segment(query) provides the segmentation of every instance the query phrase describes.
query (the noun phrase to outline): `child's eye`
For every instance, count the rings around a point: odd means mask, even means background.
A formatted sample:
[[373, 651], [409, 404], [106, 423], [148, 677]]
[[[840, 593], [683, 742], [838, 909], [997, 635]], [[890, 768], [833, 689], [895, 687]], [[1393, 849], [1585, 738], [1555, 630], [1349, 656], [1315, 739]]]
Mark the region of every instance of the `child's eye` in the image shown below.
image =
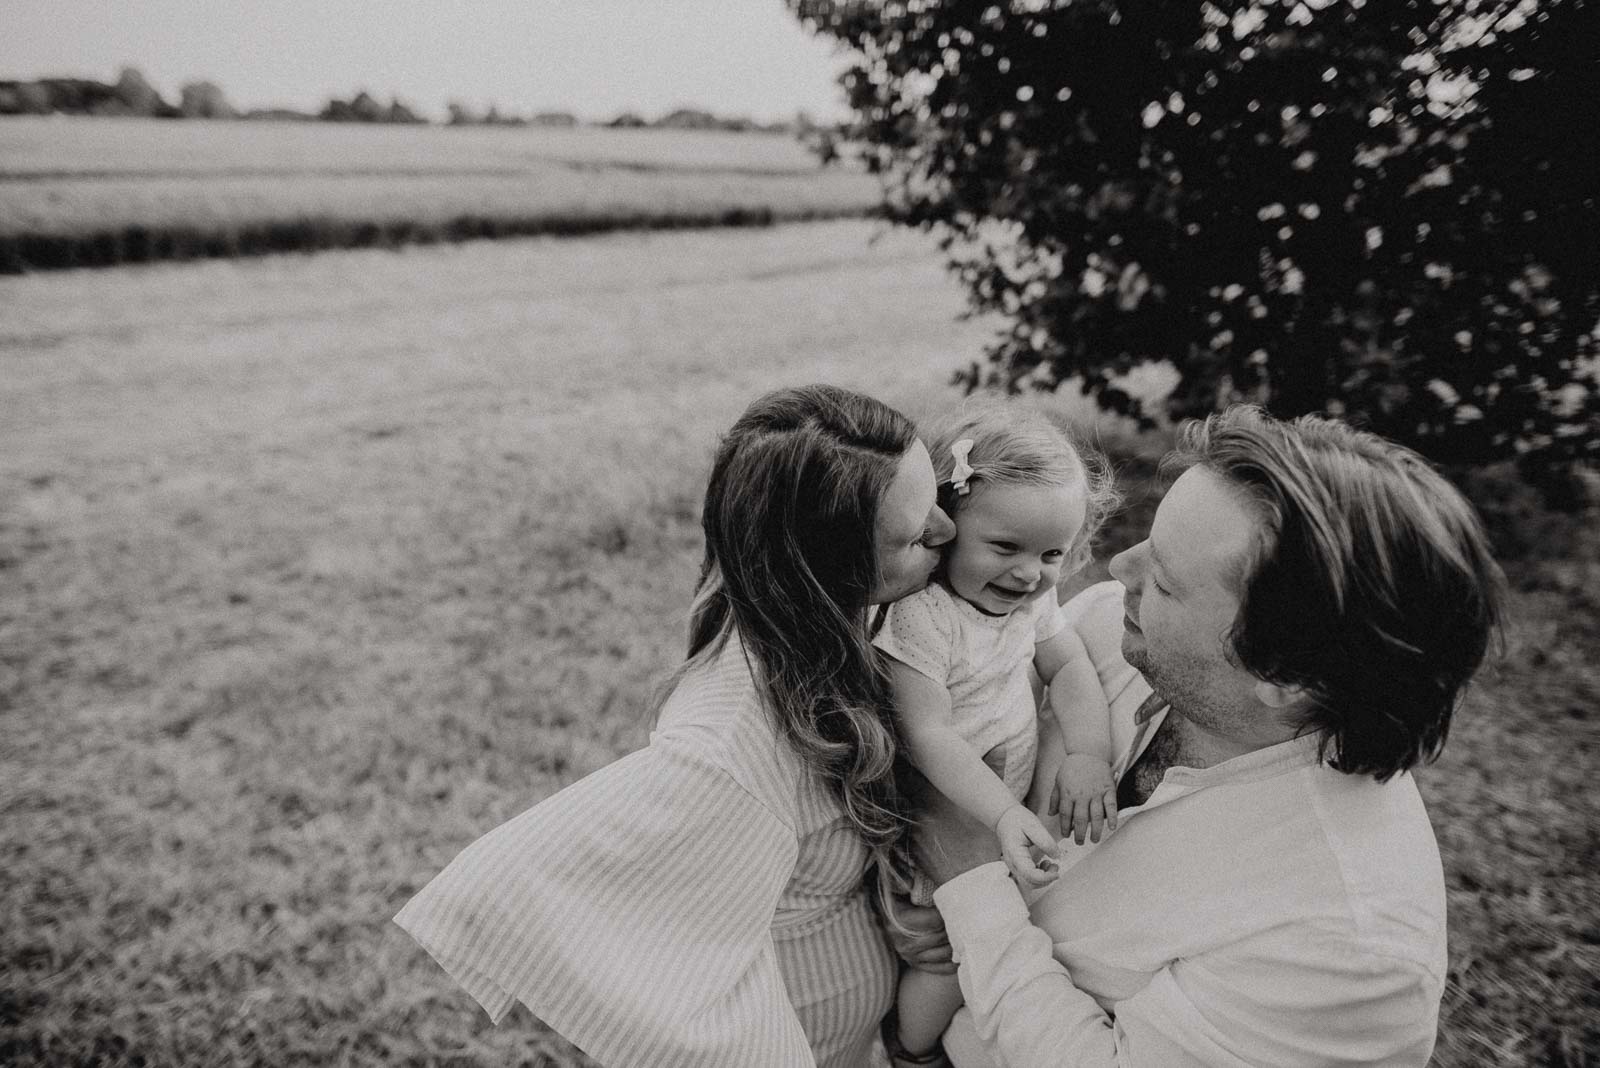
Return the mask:
[[1006, 542], [993, 542], [992, 545], [998, 552], [1005, 553], [1011, 553], [1016, 551], [1017, 547], [1014, 543]]
[[1044, 555], [1047, 560], [1052, 560], [1064, 558], [1064, 551], [1058, 549], [1056, 550], [1049, 550]]

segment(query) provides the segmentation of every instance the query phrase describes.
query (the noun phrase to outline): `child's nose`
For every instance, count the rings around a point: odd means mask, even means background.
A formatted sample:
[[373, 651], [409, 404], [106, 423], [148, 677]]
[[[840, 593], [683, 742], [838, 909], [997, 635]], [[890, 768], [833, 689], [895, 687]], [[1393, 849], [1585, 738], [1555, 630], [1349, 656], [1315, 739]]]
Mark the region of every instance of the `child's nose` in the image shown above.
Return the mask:
[[1035, 559], [1021, 562], [1013, 568], [1013, 574], [1022, 579], [1029, 582], [1034, 582], [1038, 580], [1042, 573], [1040, 565]]

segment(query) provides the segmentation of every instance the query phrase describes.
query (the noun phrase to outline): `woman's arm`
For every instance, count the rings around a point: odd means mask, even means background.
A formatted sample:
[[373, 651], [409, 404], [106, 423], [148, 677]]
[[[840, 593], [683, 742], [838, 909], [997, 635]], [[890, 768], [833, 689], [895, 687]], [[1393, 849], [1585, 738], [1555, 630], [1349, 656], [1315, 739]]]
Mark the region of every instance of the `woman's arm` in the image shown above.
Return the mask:
[[395, 918], [498, 1021], [516, 1000], [597, 1060], [620, 1068], [641, 1068], [670, 1063], [740, 1068], [755, 1063], [800, 1068], [815, 1061], [788, 995], [769, 932], [776, 904], [793, 871], [799, 844], [786, 816], [753, 795], [708, 754], [704, 738], [688, 731], [659, 736], [647, 747], [581, 780], [473, 843]]

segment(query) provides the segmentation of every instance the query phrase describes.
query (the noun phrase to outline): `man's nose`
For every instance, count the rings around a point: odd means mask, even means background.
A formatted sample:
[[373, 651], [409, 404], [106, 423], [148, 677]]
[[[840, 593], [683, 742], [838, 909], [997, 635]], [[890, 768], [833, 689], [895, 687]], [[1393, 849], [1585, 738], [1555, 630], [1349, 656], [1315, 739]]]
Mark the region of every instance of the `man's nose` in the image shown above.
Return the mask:
[[1108, 566], [1111, 575], [1129, 589], [1137, 588], [1141, 572], [1140, 563], [1145, 542], [1141, 542], [1117, 554], [1111, 560]]

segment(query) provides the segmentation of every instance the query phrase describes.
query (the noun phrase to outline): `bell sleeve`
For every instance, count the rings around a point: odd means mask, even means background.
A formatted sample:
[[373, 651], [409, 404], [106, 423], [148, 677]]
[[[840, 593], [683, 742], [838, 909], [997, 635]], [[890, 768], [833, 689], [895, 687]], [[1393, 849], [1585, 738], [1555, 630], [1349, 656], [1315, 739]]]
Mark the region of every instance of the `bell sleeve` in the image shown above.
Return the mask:
[[812, 1066], [813, 1057], [781, 978], [770, 932], [776, 904], [797, 860], [798, 844], [793, 826], [706, 756], [706, 746], [693, 732], [659, 733], [650, 746], [587, 777], [475, 841], [401, 910], [395, 919], [498, 1022], [516, 1000], [586, 1053], [608, 1066]]

